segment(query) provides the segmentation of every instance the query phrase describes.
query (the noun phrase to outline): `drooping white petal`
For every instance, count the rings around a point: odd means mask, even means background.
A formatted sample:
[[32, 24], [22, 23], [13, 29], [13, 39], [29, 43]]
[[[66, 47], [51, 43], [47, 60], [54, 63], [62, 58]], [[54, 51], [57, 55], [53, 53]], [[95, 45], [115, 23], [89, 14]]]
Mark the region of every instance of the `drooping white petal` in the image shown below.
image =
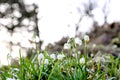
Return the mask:
[[70, 49], [71, 48], [70, 44], [66, 43], [64, 45], [64, 49]]
[[64, 54], [58, 54], [57, 57], [58, 60], [62, 60], [65, 56]]
[[82, 45], [82, 41], [78, 38], [75, 38], [75, 43], [79, 45]]

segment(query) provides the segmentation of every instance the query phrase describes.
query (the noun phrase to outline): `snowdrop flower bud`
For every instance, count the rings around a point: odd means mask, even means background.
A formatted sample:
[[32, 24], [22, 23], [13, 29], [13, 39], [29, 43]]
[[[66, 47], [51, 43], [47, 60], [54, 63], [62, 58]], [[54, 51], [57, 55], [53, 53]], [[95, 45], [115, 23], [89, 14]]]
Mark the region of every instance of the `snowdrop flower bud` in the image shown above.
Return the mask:
[[78, 38], [75, 38], [75, 43], [79, 45], [82, 45], [82, 41]]
[[90, 42], [88, 41], [90, 40], [88, 35], [85, 35], [84, 37], [84, 41], [86, 42]]
[[56, 59], [56, 55], [55, 54], [51, 54], [50, 57], [51, 58], [54, 60]]
[[59, 54], [58, 56], [57, 54], [57, 59], [60, 60], [61, 60], [66, 56], [63, 54]]
[[85, 58], [80, 58], [80, 64], [84, 64], [85, 62]]
[[43, 63], [44, 59], [44, 56], [41, 52], [38, 56], [38, 61], [40, 64]]
[[71, 48], [70, 44], [66, 43], [64, 45], [64, 49], [70, 49]]
[[44, 62], [44, 64], [47, 64], [45, 65], [49, 64], [49, 60], [47, 59], [45, 59]]

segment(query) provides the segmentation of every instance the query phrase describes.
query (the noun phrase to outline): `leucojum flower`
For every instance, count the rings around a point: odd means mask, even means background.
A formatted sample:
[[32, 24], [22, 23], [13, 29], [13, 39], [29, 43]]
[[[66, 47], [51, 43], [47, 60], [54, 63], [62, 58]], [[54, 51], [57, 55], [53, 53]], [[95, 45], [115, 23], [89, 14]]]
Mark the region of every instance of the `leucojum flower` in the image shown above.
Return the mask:
[[38, 61], [39, 65], [44, 64], [49, 64], [49, 60], [44, 58], [43, 52], [42, 54], [41, 52], [38, 56]]
[[75, 43], [79, 45], [82, 45], [82, 41], [78, 38], [75, 38]]
[[38, 61], [40, 64], [44, 62], [44, 57], [43, 53], [40, 53], [38, 56]]
[[89, 41], [90, 40], [88, 35], [85, 35], [84, 38], [85, 47], [86, 47]]
[[44, 61], [44, 57], [43, 53], [40, 53], [38, 56], [38, 60], [39, 64], [42, 64]]
[[88, 35], [85, 35], [84, 37], [84, 41], [86, 42], [90, 42], [88, 41], [90, 40]]
[[85, 62], [85, 58], [83, 57], [81, 58], [80, 59], [80, 64], [84, 64]]
[[65, 43], [64, 45], [64, 49], [70, 49], [71, 47], [72, 46], [68, 43]]
[[54, 53], [50, 55], [50, 59], [51, 58], [54, 60], [56, 60], [56, 55]]
[[58, 60], [62, 60], [65, 56], [64, 54], [58, 54], [57, 57]]

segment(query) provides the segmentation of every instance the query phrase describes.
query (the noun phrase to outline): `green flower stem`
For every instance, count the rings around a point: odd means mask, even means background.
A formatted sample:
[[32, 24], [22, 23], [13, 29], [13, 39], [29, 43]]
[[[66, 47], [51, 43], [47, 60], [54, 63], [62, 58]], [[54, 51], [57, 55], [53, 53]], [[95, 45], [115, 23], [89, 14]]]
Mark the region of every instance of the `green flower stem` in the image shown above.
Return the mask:
[[44, 63], [43, 63], [41, 68], [40, 69], [40, 73], [38, 79], [39, 80], [40, 80], [42, 73], [44, 67]]
[[[85, 58], [85, 69], [87, 69], [87, 62], [88, 58], [87, 60], [88, 56], [87, 47], [86, 40], [85, 42], [85, 46], [84, 50]], [[86, 72], [87, 72], [87, 71], [86, 70]], [[87, 73], [86, 74], [87, 76]]]
[[58, 64], [59, 63], [59, 59], [55, 64], [55, 66], [53, 67], [51, 72], [48, 78], [48, 80], [50, 80], [50, 79], [52, 75], [54, 70]]

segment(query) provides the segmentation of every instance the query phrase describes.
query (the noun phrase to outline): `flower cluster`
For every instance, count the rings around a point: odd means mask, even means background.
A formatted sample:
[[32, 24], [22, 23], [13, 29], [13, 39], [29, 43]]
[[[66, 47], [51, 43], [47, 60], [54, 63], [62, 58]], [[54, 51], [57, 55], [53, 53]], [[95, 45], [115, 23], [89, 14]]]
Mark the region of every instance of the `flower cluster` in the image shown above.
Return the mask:
[[54, 60], [55, 62], [56, 58], [56, 55], [54, 53], [50, 55], [50, 58]]
[[57, 59], [60, 60], [61, 60], [66, 56], [63, 54], [59, 54], [58, 56], [57, 54]]
[[47, 64], [49, 63], [49, 60], [44, 58], [43, 52], [42, 54], [41, 52], [38, 56], [38, 60], [39, 64], [44, 64], [42, 63]]
[[80, 46], [81, 44], [82, 46], [82, 40], [78, 38], [71, 38], [67, 41], [68, 42], [64, 44], [64, 49], [70, 49], [76, 46], [76, 44]]
[[[64, 44], [64, 49], [71, 49], [71, 47], [77, 44], [77, 45], [81, 46], [82, 44], [82, 40], [77, 37], [78, 38], [71, 38], [67, 41], [68, 42]], [[90, 40], [88, 35], [84, 35], [83, 39], [85, 43], [85, 46], [89, 41]]]
[[[44, 54], [43, 53], [39, 53], [41, 54], [38, 54], [38, 58], [36, 59], [38, 59], [38, 63], [41, 64], [49, 64], [49, 59], [45, 58]], [[61, 60], [66, 56], [63, 54], [59, 54], [57, 55], [53, 53], [54, 54], [48, 55], [53, 61], [57, 60]]]
[[71, 47], [72, 46], [68, 43], [65, 43], [64, 45], [64, 49], [70, 49]]
[[50, 58], [54, 60], [55, 62], [56, 59], [61, 60], [66, 56], [63, 54], [58, 54], [57, 57], [54, 53], [50, 55]]
[[80, 38], [75, 38], [75, 43], [79, 45], [82, 45], [82, 40], [78, 39]]

